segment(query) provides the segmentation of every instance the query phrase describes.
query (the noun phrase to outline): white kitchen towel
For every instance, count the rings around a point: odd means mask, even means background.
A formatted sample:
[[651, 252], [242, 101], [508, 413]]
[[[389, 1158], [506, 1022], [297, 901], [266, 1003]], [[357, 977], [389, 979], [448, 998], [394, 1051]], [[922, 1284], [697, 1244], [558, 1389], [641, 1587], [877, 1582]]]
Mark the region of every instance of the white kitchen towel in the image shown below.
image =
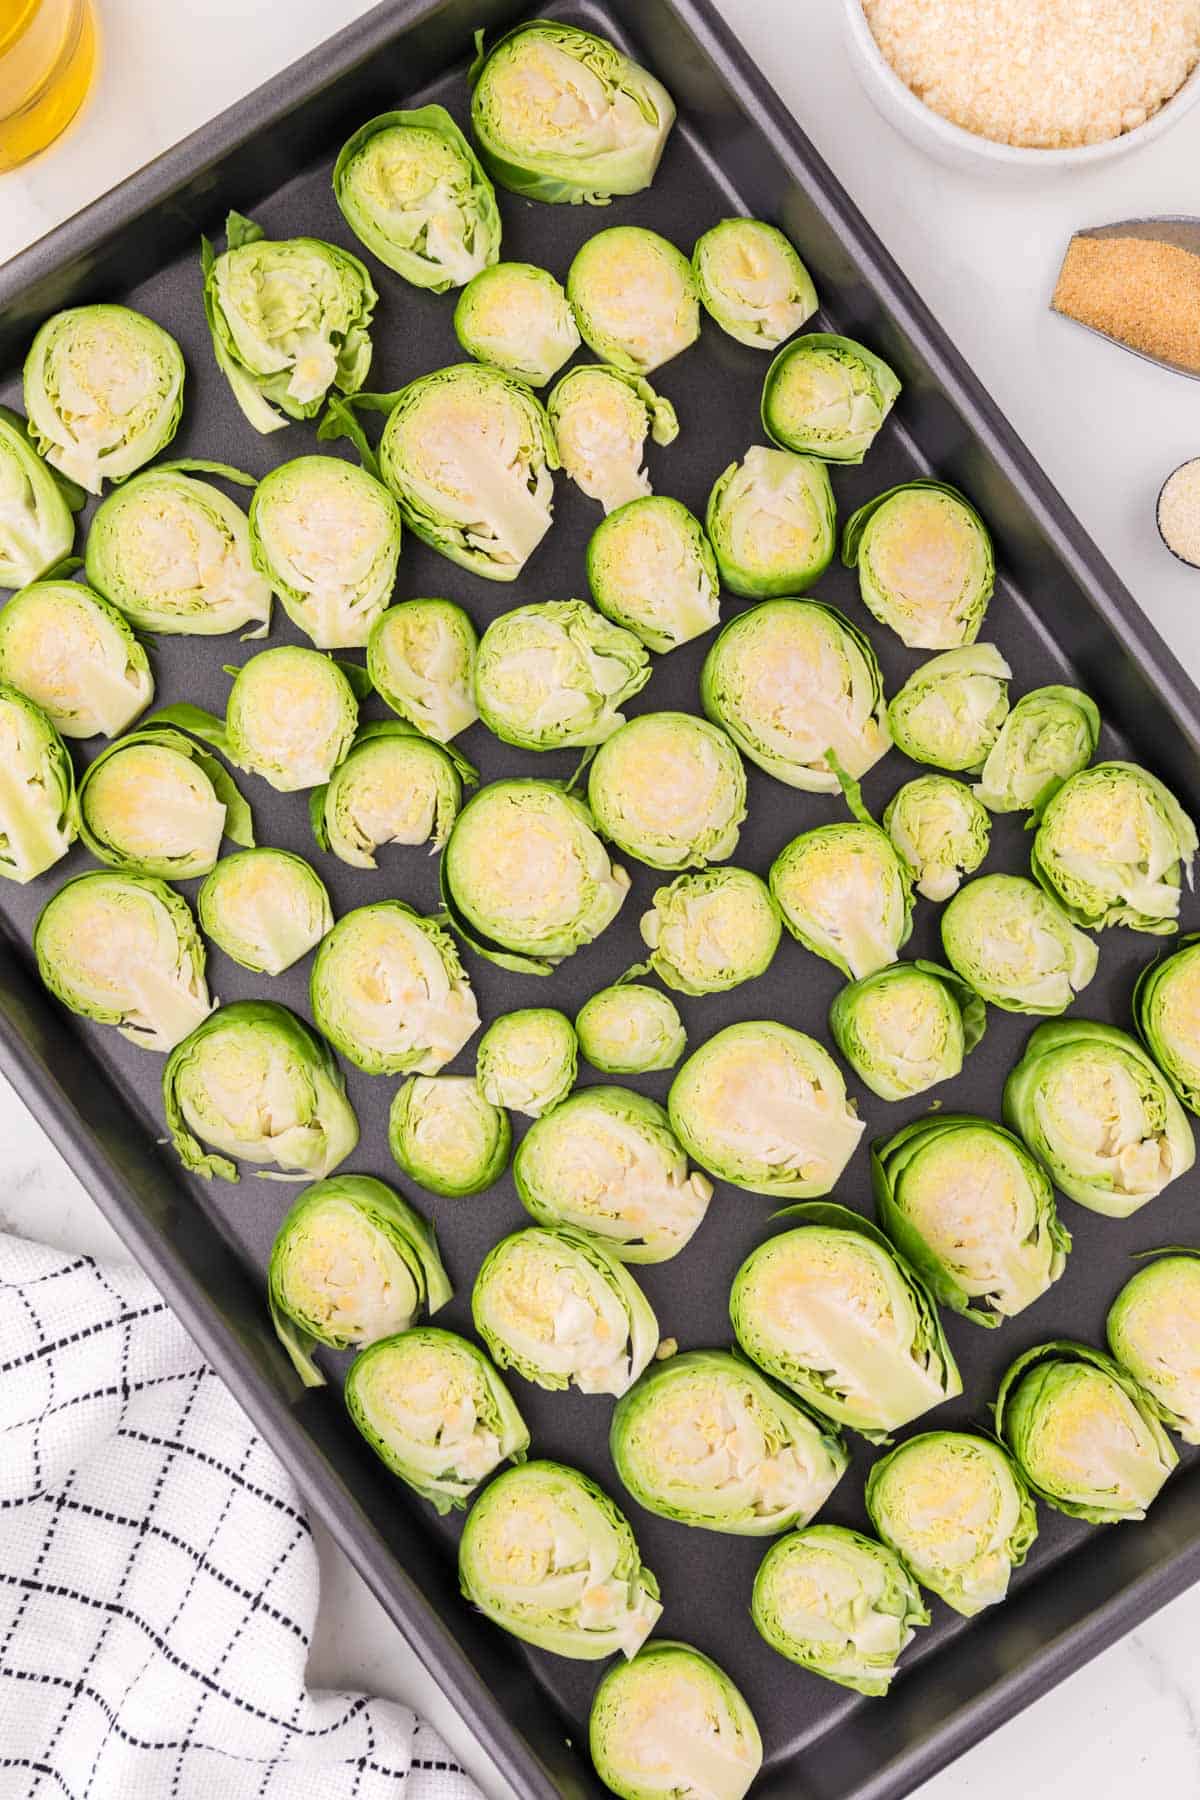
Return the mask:
[[0, 1233], [0, 1800], [384, 1800], [477, 1800], [477, 1791], [432, 1729], [401, 1704], [360, 1695], [307, 1692], [304, 1671], [319, 1596], [317, 1562], [308, 1522], [293, 1483], [145, 1277], [130, 1265], [102, 1264]]

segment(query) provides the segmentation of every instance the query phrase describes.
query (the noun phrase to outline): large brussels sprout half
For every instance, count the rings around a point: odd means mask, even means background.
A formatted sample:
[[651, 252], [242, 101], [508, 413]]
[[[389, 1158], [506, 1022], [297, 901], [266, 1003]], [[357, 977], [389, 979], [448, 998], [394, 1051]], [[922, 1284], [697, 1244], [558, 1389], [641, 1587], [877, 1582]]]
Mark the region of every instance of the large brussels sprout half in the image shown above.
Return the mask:
[[[292, 1176], [327, 1177], [355, 1148], [359, 1135], [356, 1115], [346, 1096], [343, 1077], [328, 1046], [289, 1009], [269, 1001], [239, 1001], [220, 1006], [173, 1049], [164, 1067], [163, 1092], [168, 1130], [185, 1169], [206, 1178], [239, 1179], [234, 1157], [252, 1164], [270, 1164]], [[211, 1144], [214, 1153], [205, 1153], [203, 1143]]]
[[872, 1147], [872, 1180], [879, 1223], [942, 1303], [982, 1326], [996, 1326], [1033, 1303], [1062, 1275], [1072, 1239], [1059, 1220], [1050, 1179], [1016, 1136], [988, 1119], [949, 1113], [919, 1119]]
[[32, 444], [25, 421], [9, 409], [0, 405], [0, 587], [19, 589], [43, 576], [71, 554], [75, 532], [74, 513], [80, 509], [84, 495], [75, 484], [59, 477], [41, 458]]
[[634, 634], [614, 624], [581, 599], [527, 604], [495, 618], [482, 635], [475, 665], [475, 698], [482, 722], [503, 741], [532, 750], [593, 746], [604, 742], [625, 720], [619, 708], [643, 688], [652, 674], [648, 654]]
[[699, 522], [680, 502], [664, 496], [648, 496], [629, 501], [605, 518], [592, 534], [587, 551], [588, 580], [595, 603], [608, 618], [632, 631], [651, 650], [663, 654], [709, 631], [719, 619], [719, 580], [715, 556]]
[[499, 257], [501, 222], [492, 187], [468, 141], [444, 106], [432, 104], [417, 109], [388, 111], [371, 119], [355, 132], [340, 151], [333, 168], [333, 194], [344, 217], [358, 239], [386, 265], [414, 285], [438, 293], [462, 286]]
[[416, 598], [388, 608], [373, 625], [367, 644], [366, 666], [374, 688], [392, 711], [438, 743], [447, 743], [478, 718], [474, 692], [474, 670], [478, 639], [475, 628], [465, 611], [453, 601], [437, 598]]
[[241, 966], [272, 976], [278, 976], [312, 950], [332, 927], [334, 921], [328, 893], [318, 873], [301, 857], [278, 848], [260, 847], [221, 858], [203, 882], [196, 899], [201, 926], [214, 943]]
[[817, 311], [818, 299], [812, 279], [789, 239], [777, 227], [757, 219], [738, 217], [721, 221], [703, 234], [694, 244], [692, 262], [699, 297], [708, 314], [729, 335], [752, 348], [775, 350]]
[[1013, 705], [987, 758], [975, 790], [981, 801], [993, 812], [1041, 811], [1065, 780], [1087, 766], [1096, 749], [1101, 727], [1100, 711], [1087, 695], [1069, 686], [1049, 686], [1027, 692]]
[[826, 571], [835, 549], [836, 506], [825, 464], [792, 452], [755, 445], [718, 477], [708, 497], [705, 528], [713, 547], [723, 584], [740, 597], [761, 599], [803, 593]]
[[88, 766], [79, 785], [80, 836], [91, 853], [107, 865], [133, 873], [175, 880], [207, 874], [216, 864], [223, 836], [248, 847], [255, 843], [250, 810], [230, 776], [218, 762], [181, 733], [166, 727], [147, 726], [115, 741]]
[[1098, 1524], [1142, 1519], [1179, 1459], [1159, 1419], [1154, 1402], [1106, 1353], [1080, 1343], [1058, 1340], [1031, 1348], [1011, 1365], [1003, 1380], [995, 1406], [996, 1426], [1034, 1494], [1057, 1510]]
[[1031, 855], [1033, 875], [1056, 897], [1077, 924], [1095, 929], [1120, 924], [1156, 935], [1168, 935], [1177, 929], [1182, 873], [1189, 875], [1198, 840], [1195, 824], [1166, 786], [1142, 767], [1119, 761], [1102, 762], [1071, 777], [1054, 795], [1043, 812]]
[[1154, 1405], [1161, 1420], [1190, 1444], [1200, 1444], [1200, 1252], [1180, 1247], [1158, 1255], [1128, 1281], [1117, 1296], [1107, 1317], [1107, 1339], [1113, 1355]]
[[909, 872], [885, 832], [873, 824], [855, 821], [816, 827], [797, 836], [778, 854], [769, 872], [770, 889], [790, 932], [809, 950], [834, 964], [847, 976], [857, 980], [893, 963], [910, 935], [912, 903]]
[[577, 252], [568, 271], [567, 292], [583, 340], [602, 361], [636, 375], [646, 375], [689, 347], [699, 336], [699, 305], [695, 281], [689, 260], [669, 240], [644, 227], [623, 225], [608, 228], [589, 238]]
[[0, 678], [33, 700], [64, 738], [114, 737], [126, 729], [153, 699], [154, 682], [145, 650], [119, 612], [88, 587], [66, 579], [35, 582], [14, 595], [0, 611]]
[[389, 1147], [398, 1165], [413, 1179], [435, 1193], [456, 1197], [476, 1193], [492, 1185], [506, 1169], [511, 1143], [511, 1128], [507, 1113], [492, 1104], [483, 1094], [473, 1076], [412, 1076], [399, 1087], [389, 1113]]
[[1074, 925], [1057, 901], [1027, 877], [996, 874], [972, 880], [949, 901], [941, 920], [942, 943], [948, 959], [959, 975], [982, 999], [1008, 1011], [1052, 1015], [1064, 1012], [1097, 972], [1098, 952], [1095, 943]]
[[713, 1796], [720, 1800], [743, 1800], [762, 1766], [761, 1738], [751, 1710], [739, 1690], [719, 1666], [690, 1646], [671, 1640], [653, 1640], [630, 1662], [617, 1665], [605, 1675], [593, 1699], [589, 1724], [589, 1749], [596, 1771], [618, 1800], [639, 1800], [672, 1792]]
[[651, 493], [651, 482], [643, 463], [647, 435], [662, 446], [673, 442], [680, 432], [675, 408], [640, 376], [602, 365], [583, 365], [570, 370], [556, 384], [548, 397], [547, 408], [563, 470], [585, 495], [601, 502], [606, 514]]
[[580, 335], [564, 288], [549, 271], [526, 262], [500, 262], [475, 274], [461, 294], [454, 312], [454, 331], [465, 353], [537, 388], [548, 383], [581, 344]]
[[275, 467], [259, 483], [250, 506], [250, 522], [255, 563], [281, 601], [290, 619], [321, 649], [363, 646], [391, 599], [401, 544], [401, 519], [394, 497], [367, 471], [336, 457], [303, 456]]
[[1164, 1075], [1136, 1041], [1120, 1029], [1082, 1019], [1066, 1019], [1040, 1025], [1029, 1038], [1022, 1059], [1009, 1076], [1004, 1089], [1004, 1117], [1046, 1168], [1061, 1191], [1088, 1209], [1115, 1218], [1128, 1218], [1194, 1165], [1195, 1147], [1191, 1125]]
[[23, 885], [55, 865], [66, 853], [78, 834], [78, 812], [73, 765], [65, 744], [48, 716], [19, 690], [0, 682], [0, 877]]
[[762, 423], [773, 442], [787, 449], [838, 464], [861, 464], [901, 391], [901, 381], [884, 361], [854, 340], [828, 333], [810, 333], [782, 349], [771, 364], [764, 383], [762, 398]]
[[1133, 994], [1133, 1012], [1140, 1037], [1186, 1107], [1200, 1115], [1200, 936], [1190, 935], [1179, 940], [1179, 948], [1168, 957], [1151, 963], [1139, 975]]
[[733, 855], [747, 810], [745, 770], [734, 744], [721, 729], [688, 713], [644, 713], [621, 727], [600, 749], [589, 771], [588, 798], [599, 830], [627, 854], [656, 869], [700, 868]]
[[384, 844], [413, 846], [428, 843], [434, 851], [444, 844], [461, 805], [463, 777], [473, 782], [477, 777], [471, 765], [400, 720], [371, 723], [360, 728], [344, 761], [334, 770], [327, 784], [314, 790], [310, 798], [311, 824], [319, 846], [355, 868], [376, 868], [375, 853]]
[[1001, 730], [1008, 711], [1007, 682], [1012, 670], [994, 645], [978, 644], [945, 652], [918, 667], [888, 703], [888, 718], [895, 745], [914, 761], [957, 771], [977, 770], [983, 765]]
[[537, 1118], [564, 1100], [574, 1085], [577, 1068], [577, 1040], [573, 1024], [562, 1012], [549, 1008], [525, 1008], [499, 1017], [486, 1030], [478, 1043], [476, 1076], [482, 1092], [493, 1105]]
[[643, 984], [625, 981], [598, 991], [587, 1000], [575, 1020], [580, 1049], [588, 1062], [600, 1072], [622, 1074], [640, 1073], [673, 1068], [685, 1052], [687, 1036], [677, 1008], [668, 995]]
[[957, 489], [933, 480], [916, 480], [886, 491], [856, 511], [843, 528], [842, 557], [846, 567], [857, 567], [861, 598], [878, 621], [892, 628], [908, 648], [942, 650], [969, 645], [976, 640], [994, 588], [995, 568], [992, 540], [980, 516]]
[[773, 1021], [750, 1021], [727, 1026], [694, 1051], [674, 1079], [667, 1102], [671, 1124], [682, 1146], [709, 1172], [751, 1192], [800, 1198], [829, 1194], [852, 1156], [864, 1128], [847, 1100], [842, 1075], [829, 1053], [811, 1037]]
[[480, 1025], [476, 1000], [452, 939], [435, 919], [422, 917], [401, 900], [385, 900], [356, 908], [344, 915], [322, 941], [311, 970], [310, 998], [316, 1024], [352, 1063], [372, 1074], [415, 1072], [434, 1076], [456, 1056]]
[[1006, 1598], [1012, 1570], [1023, 1564], [1038, 1534], [1036, 1507], [1006, 1450], [988, 1439], [965, 1432], [931, 1431], [906, 1441], [873, 1465], [866, 1481], [866, 1507], [875, 1529], [923, 1585], [941, 1597], [954, 1611], [969, 1617]]
[[763, 974], [772, 961], [781, 936], [783, 920], [766, 884], [752, 871], [725, 867], [683, 875], [654, 893], [652, 909], [641, 917], [640, 934], [650, 950], [649, 966], [671, 989], [693, 995], [722, 992]]
[[969, 875], [982, 864], [988, 853], [991, 827], [987, 811], [968, 786], [945, 774], [922, 775], [900, 787], [883, 813], [883, 825], [900, 857], [914, 875], [917, 892], [934, 902], [946, 901], [957, 891], [964, 875]]
[[886, 1694], [896, 1674], [899, 1655], [930, 1618], [915, 1581], [892, 1550], [861, 1533], [835, 1525], [815, 1525], [789, 1534], [768, 1549], [754, 1583], [751, 1610], [756, 1628], [771, 1647], [810, 1672], [871, 1697]]
[[836, 995], [829, 1012], [830, 1031], [839, 1050], [865, 1085], [881, 1098], [894, 1102], [912, 1097], [960, 1074], [964, 1059], [985, 1034], [985, 1006], [967, 984], [932, 962], [894, 963], [846, 986]]

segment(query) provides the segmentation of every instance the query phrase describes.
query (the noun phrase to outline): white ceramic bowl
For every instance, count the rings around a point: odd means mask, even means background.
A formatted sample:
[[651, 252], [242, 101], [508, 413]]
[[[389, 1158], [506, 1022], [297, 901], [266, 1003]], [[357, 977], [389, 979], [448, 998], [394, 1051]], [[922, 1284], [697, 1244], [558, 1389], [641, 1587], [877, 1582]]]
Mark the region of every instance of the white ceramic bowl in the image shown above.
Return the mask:
[[863, 86], [883, 117], [914, 145], [947, 165], [970, 171], [1005, 169], [1015, 174], [1044, 173], [1103, 164], [1155, 140], [1171, 129], [1200, 99], [1200, 63], [1168, 102], [1142, 125], [1103, 143], [1059, 149], [1044, 149], [1012, 146], [982, 137], [947, 120], [920, 100], [893, 70], [877, 44], [867, 22], [861, 0], [842, 0], [846, 39], [850, 57]]

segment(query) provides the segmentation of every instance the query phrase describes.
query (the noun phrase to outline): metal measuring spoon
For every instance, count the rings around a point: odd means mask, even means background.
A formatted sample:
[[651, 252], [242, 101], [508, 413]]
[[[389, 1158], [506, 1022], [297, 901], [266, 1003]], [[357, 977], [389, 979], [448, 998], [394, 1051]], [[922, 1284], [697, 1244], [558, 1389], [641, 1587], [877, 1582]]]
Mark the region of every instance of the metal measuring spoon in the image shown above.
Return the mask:
[[[1171, 245], [1197, 258], [1197, 271], [1200, 276], [1200, 218], [1183, 215], [1167, 215], [1158, 217], [1136, 218], [1081, 230], [1072, 234], [1071, 243], [1077, 238], [1120, 239], [1134, 238]], [[1200, 379], [1200, 368], [1192, 367], [1138, 348], [1100, 328], [1055, 307], [1052, 298], [1051, 307], [1063, 317], [1141, 359], [1193, 379]]]

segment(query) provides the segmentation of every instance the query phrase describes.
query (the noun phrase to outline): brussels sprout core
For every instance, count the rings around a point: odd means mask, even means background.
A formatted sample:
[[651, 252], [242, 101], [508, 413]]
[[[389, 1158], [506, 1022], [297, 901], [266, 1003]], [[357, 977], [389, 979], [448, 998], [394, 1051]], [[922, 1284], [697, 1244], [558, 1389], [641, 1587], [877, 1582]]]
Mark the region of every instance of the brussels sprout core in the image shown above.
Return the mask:
[[632, 631], [652, 651], [665, 653], [708, 631], [719, 619], [719, 586], [715, 555], [697, 519], [679, 502], [661, 495], [629, 500], [601, 522], [590, 539], [587, 554], [588, 577], [595, 603], [608, 618]]
[[644, 1800], [645, 1796], [670, 1793], [712, 1796], [714, 1800], [743, 1800], [762, 1764], [761, 1739], [752, 1714], [741, 1693], [720, 1667], [687, 1645], [668, 1640], [654, 1640], [631, 1662], [620, 1664], [607, 1673], [594, 1696], [589, 1725], [589, 1745], [593, 1763], [609, 1790], [621, 1800]]
[[37, 581], [13, 596], [0, 611], [0, 679], [21, 691], [42, 710], [64, 738], [115, 737], [132, 723], [152, 700], [155, 686], [145, 651], [120, 613], [89, 588], [69, 580]]
[[828, 473], [823, 463], [785, 451], [755, 445], [718, 477], [710, 493], [706, 513], [706, 529], [716, 555], [722, 581], [734, 594], [748, 598], [767, 598], [802, 593], [822, 575], [832, 559], [835, 546], [836, 508]]
[[582, 342], [564, 287], [546, 270], [524, 262], [501, 262], [476, 274], [462, 292], [454, 313], [454, 331], [463, 350], [480, 362], [490, 364], [537, 388], [548, 383]]
[[607, 1073], [640, 1073], [675, 1067], [686, 1047], [686, 1032], [674, 1003], [662, 991], [639, 984], [623, 983], [599, 991], [587, 1001], [577, 1016], [576, 1028], [582, 1053], [593, 1067]]
[[416, 1072], [432, 1076], [453, 1059], [478, 1028], [479, 1016], [474, 995], [450, 935], [433, 919], [423, 918], [401, 901], [392, 900], [361, 906], [344, 915], [322, 942], [313, 964], [310, 995], [315, 1021], [340, 1051], [368, 1073]]
[[745, 770], [736, 749], [724, 731], [687, 713], [644, 713], [623, 726], [600, 748], [589, 773], [589, 801], [600, 830], [626, 853], [657, 869], [698, 868], [733, 855], [747, 810]]
[[753, 348], [772, 350], [785, 341], [817, 310], [817, 296], [811, 277], [788, 238], [776, 227], [756, 219], [732, 218], [711, 227], [695, 243], [692, 261], [700, 300], [712, 318], [729, 335]]
[[949, 776], [929, 773], [906, 783], [893, 797], [883, 813], [883, 824], [896, 850], [915, 878], [917, 892], [933, 902], [946, 901], [956, 892], [964, 875], [972, 874], [986, 858], [990, 840], [990, 821], [986, 810], [969, 787]]
[[857, 980], [893, 963], [911, 932], [911, 896], [908, 873], [885, 833], [873, 824], [849, 822], [814, 828], [791, 841], [777, 857], [769, 873], [770, 889], [789, 930], [807, 949], [833, 963], [847, 975]]
[[902, 389], [891, 367], [854, 340], [825, 333], [811, 333], [786, 346], [771, 364], [763, 387], [762, 420], [767, 433], [779, 446], [833, 463], [861, 464]]
[[782, 920], [766, 883], [750, 871], [725, 867], [682, 876], [654, 893], [652, 909], [641, 916], [641, 936], [650, 950], [650, 967], [671, 989], [695, 995], [725, 991], [766, 972], [781, 939]]
[[502, 1016], [491, 1024], [480, 1039], [477, 1054], [477, 1079], [484, 1096], [493, 1104], [537, 1118], [561, 1102], [573, 1088], [577, 1067], [577, 1038], [571, 1021], [561, 1012], [548, 1008], [527, 1008]]
[[575, 255], [567, 277], [567, 292], [583, 339], [600, 359], [636, 375], [645, 375], [688, 348], [699, 336], [699, 304], [691, 264], [673, 244], [653, 231], [633, 226], [616, 226], [600, 232], [588, 240]]

